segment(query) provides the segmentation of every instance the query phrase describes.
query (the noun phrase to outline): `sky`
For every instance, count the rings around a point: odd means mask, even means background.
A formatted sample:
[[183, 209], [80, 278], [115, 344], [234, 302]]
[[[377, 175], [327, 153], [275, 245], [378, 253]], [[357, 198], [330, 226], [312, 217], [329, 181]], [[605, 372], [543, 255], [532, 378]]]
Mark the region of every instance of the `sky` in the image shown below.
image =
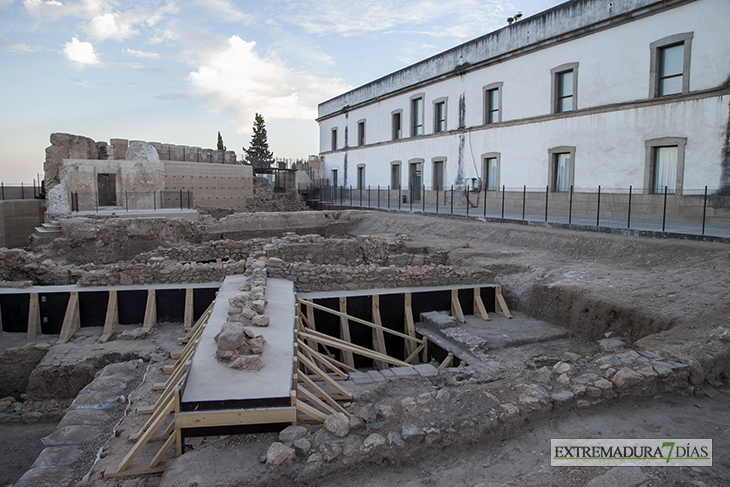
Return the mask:
[[242, 155], [242, 147], [248, 147], [256, 112], [265, 117], [270, 146], [276, 157], [295, 159], [318, 153], [318, 126], [315, 120], [319, 103], [435, 54], [507, 25], [506, 19], [521, 11], [525, 18], [562, 2], [558, 0], [279, 0], [242, 1], [224, 0], [0, 0], [0, 180], [7, 184], [31, 181], [44, 173], [42, 166], [51, 133], [60, 132], [86, 136], [101, 142], [116, 138], [215, 148], [219, 130], [228, 149]]

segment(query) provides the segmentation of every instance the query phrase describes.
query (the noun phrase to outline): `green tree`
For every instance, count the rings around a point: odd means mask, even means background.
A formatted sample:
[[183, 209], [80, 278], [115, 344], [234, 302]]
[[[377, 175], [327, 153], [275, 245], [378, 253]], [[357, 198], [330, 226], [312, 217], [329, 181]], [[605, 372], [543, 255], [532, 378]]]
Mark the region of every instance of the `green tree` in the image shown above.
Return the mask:
[[257, 168], [269, 168], [273, 160], [273, 154], [269, 148], [267, 134], [264, 117], [260, 114], [256, 113], [253, 125], [253, 132], [250, 143], [249, 148], [243, 148], [246, 161]]
[[217, 150], [221, 150], [226, 151], [227, 149], [224, 144], [223, 141], [222, 137], [220, 132], [218, 132], [217, 145]]

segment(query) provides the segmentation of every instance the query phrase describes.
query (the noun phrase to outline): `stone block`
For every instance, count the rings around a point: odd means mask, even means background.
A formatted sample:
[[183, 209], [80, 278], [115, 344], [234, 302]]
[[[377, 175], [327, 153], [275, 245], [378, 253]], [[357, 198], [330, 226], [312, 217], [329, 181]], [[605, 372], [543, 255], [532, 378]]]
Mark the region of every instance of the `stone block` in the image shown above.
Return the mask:
[[282, 443], [286, 443], [293, 442], [299, 439], [305, 438], [308, 432], [306, 428], [302, 426], [289, 426], [281, 431], [279, 435], [279, 439]]
[[67, 426], [59, 428], [53, 433], [47, 436], [42, 439], [43, 443], [48, 446], [71, 445], [82, 444], [92, 440], [99, 436], [101, 432], [97, 426], [87, 425], [75, 425], [73, 426]]
[[73, 471], [70, 467], [64, 466], [51, 466], [34, 468], [29, 470], [15, 483], [15, 487], [37, 487], [43, 485], [58, 485], [62, 483], [66, 483], [73, 478]]
[[385, 382], [386, 380], [380, 372], [375, 370], [372, 370], [367, 372], [368, 376], [369, 376], [373, 383], [378, 383]]
[[412, 423], [403, 423], [401, 430], [401, 435], [404, 441], [411, 443], [418, 443], [422, 441], [425, 437], [425, 432]]
[[337, 437], [342, 438], [348, 435], [350, 430], [349, 425], [349, 420], [347, 416], [342, 413], [338, 412], [328, 416], [324, 423], [325, 429]]
[[351, 380], [357, 384], [368, 384], [372, 383], [372, 380], [368, 374], [364, 372], [353, 372], [348, 375], [349, 380]]
[[291, 465], [296, 456], [295, 450], [279, 442], [274, 442], [269, 448], [266, 454], [266, 464], [275, 466], [282, 465]]
[[75, 446], [69, 445], [63, 446], [54, 446], [45, 448], [39, 455], [31, 468], [55, 466], [66, 466], [70, 465], [80, 458], [83, 453], [83, 451]]
[[397, 378], [410, 377], [415, 377], [419, 376], [418, 372], [412, 367], [395, 367], [390, 369]]
[[418, 374], [425, 378], [435, 377], [438, 376], [438, 369], [430, 364], [418, 364], [413, 367]]

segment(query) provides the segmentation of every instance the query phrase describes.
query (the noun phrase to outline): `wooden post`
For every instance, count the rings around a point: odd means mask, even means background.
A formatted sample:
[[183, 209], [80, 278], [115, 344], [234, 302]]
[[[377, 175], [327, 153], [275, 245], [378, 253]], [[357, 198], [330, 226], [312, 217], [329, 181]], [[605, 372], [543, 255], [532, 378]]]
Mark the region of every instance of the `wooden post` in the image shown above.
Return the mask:
[[[30, 297], [27, 330], [27, 339], [31, 341], [35, 340], [36, 336], [41, 334], [41, 319], [39, 307], [39, 300], [38, 293], [31, 293]], [[1, 323], [0, 325], [0, 331], [1, 329]]]
[[[340, 323], [341, 321], [341, 336], [340, 338], [348, 343], [352, 343], [350, 334], [348, 318], [341, 316]], [[348, 350], [342, 350], [342, 359], [344, 363], [351, 367], [354, 367], [354, 360], [352, 352]], [[339, 309], [341, 313], [346, 314], [347, 312], [347, 306], [346, 297], [339, 297]]]
[[189, 331], [193, 325], [194, 312], [193, 299], [193, 288], [188, 288], [185, 292], [185, 299], [184, 322], [184, 327], [185, 331]]
[[458, 293], [458, 289], [453, 289], [451, 292], [451, 315], [456, 318], [458, 322], [465, 323], [466, 321], [459, 300]]
[[110, 290], [109, 292], [107, 309], [106, 314], [104, 327], [102, 335], [99, 339], [99, 342], [104, 343], [108, 341], [111, 337], [119, 324], [117, 292], [116, 290]]
[[79, 305], [78, 292], [71, 292], [69, 301], [66, 310], [61, 331], [59, 336], [58, 343], [64, 343], [68, 342], [80, 327], [80, 320]]
[[[373, 327], [372, 332], [372, 337], [374, 350], [380, 353], [387, 355], [386, 347], [385, 347], [383, 331]], [[382, 326], [379, 304], [379, 295], [372, 295], [372, 316], [373, 322], [377, 325]], [[375, 366], [378, 370], [382, 370], [388, 368], [387, 364], [381, 361], [374, 361]]]
[[502, 289], [500, 285], [495, 288], [495, 308], [496, 312], [501, 314], [505, 317], [511, 319], [512, 316], [509, 310], [502, 294]]
[[480, 294], [480, 288], [476, 287], [478, 288], [474, 288], [474, 314], [480, 316], [484, 321], [489, 321], [490, 319]]
[[156, 293], [154, 289], [149, 289], [147, 299], [145, 311], [143, 327], [142, 331], [145, 336], [148, 334], [156, 323]]
[[[415, 338], [415, 325], [412, 310], [412, 300], [411, 293], [404, 293], [404, 324], [405, 334]], [[405, 340], [405, 355], [410, 356], [415, 350], [417, 346], [414, 341], [409, 340]]]

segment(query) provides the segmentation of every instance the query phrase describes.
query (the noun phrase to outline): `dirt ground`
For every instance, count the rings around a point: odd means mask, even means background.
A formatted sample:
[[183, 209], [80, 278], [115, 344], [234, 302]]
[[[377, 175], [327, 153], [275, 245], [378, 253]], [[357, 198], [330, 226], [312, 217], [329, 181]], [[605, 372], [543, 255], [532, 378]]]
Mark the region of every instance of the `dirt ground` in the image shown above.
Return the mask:
[[[372, 486], [390, 485], [519, 486], [581, 486], [607, 472], [605, 468], [549, 468], [549, 439], [562, 437], [595, 438], [647, 437], [712, 438], [716, 465], [703, 468], [641, 468], [649, 485], [730, 485], [730, 463], [726, 454], [730, 427], [730, 388], [717, 382], [711, 394], [688, 397], [659, 395], [650, 400], [626, 398], [598, 407], [558, 411], [482, 436], [478, 425], [489, 420], [490, 395], [502, 398], [517, 395], [513, 383], [537, 356], [559, 356], [568, 351], [585, 357], [598, 351], [596, 340], [609, 336], [624, 339], [629, 346], [644, 336], [670, 331], [641, 340], [672, 340], [678, 343], [701, 336], [714, 326], [730, 326], [730, 246], [725, 244], [675, 240], [663, 240], [485, 222], [455, 218], [368, 212], [348, 212], [351, 234], [406, 238], [407, 251], [415, 254], [449, 250], [449, 265], [481, 266], [492, 271], [516, 317], [512, 321], [497, 317], [486, 326], [471, 320], [463, 328], [491, 343], [481, 366], [469, 368], [473, 375], [462, 383], [451, 383], [453, 401], [447, 406], [431, 407], [417, 419], [442, 423], [451, 417], [455, 433], [438, 447], [409, 448], [374, 457], [373, 461], [324, 470], [312, 478], [304, 478], [260, 464], [259, 457], [277, 437], [273, 434], [205, 440], [177, 460], [168, 455], [170, 474], [145, 476], [144, 486], [202, 487], [206, 485], [349, 485]], [[404, 383], [364, 393], [356, 406], [368, 402], [395, 406], [405, 397], [414, 396], [444, 384]], [[130, 417], [117, 438], [112, 438], [94, 471], [111, 464], [130, 444], [122, 438], [125, 429], [134, 429], [142, 419]], [[132, 396], [133, 403], [151, 404], [156, 396], [150, 385], [165, 379], [158, 366], [150, 367], [147, 379]], [[156, 340], [160, 353], [178, 349], [170, 332], [165, 330]], [[100, 480], [93, 475], [86, 485], [123, 486], [124, 479]], [[401, 411], [397, 420], [412, 418]], [[215, 467], [224, 461], [228, 467]]]

